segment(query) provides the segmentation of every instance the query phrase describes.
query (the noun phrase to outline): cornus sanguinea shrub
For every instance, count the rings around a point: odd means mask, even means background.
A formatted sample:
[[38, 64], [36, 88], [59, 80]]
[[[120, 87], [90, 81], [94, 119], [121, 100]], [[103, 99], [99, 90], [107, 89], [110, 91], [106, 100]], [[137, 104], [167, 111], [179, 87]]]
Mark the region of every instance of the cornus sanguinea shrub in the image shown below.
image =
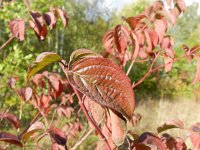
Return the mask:
[[[10, 78], [8, 84], [22, 100], [33, 105], [37, 112], [35, 116], [27, 128], [18, 135], [11, 134], [6, 132], [0, 132], [0, 140], [6, 142], [22, 147], [25, 146], [27, 141], [33, 136], [36, 141], [36, 146], [40, 149], [40, 141], [46, 136], [50, 137], [51, 149], [76, 149], [94, 130], [101, 138], [96, 145], [96, 149], [118, 149], [120, 146], [126, 149], [139, 150], [148, 150], [153, 149], [168, 150], [166, 149], [186, 150], [187, 146], [185, 143], [186, 138], [190, 140], [194, 150], [200, 149], [200, 123], [196, 123], [189, 128], [185, 127], [181, 120], [171, 120], [159, 126], [155, 133], [145, 132], [140, 135], [133, 134], [127, 127], [128, 122], [133, 127], [137, 125], [141, 118], [140, 114], [134, 114], [135, 103], [134, 92], [134, 88], [141, 84], [150, 74], [163, 68], [168, 73], [173, 67], [173, 63], [185, 57], [190, 63], [194, 57], [197, 62], [196, 76], [193, 81], [193, 84], [200, 80], [200, 55], [198, 51], [200, 48], [200, 44], [191, 48], [183, 44], [184, 55], [175, 59], [174, 41], [167, 31], [173, 28], [179, 15], [187, 9], [183, 0], [167, 0], [165, 1], [154, 1], [152, 5], [136, 16], [132, 16], [127, 18], [123, 17], [123, 22], [104, 34], [102, 38], [104, 49], [103, 56], [87, 49], [79, 49], [72, 52], [68, 63], [57, 54], [53, 52], [44, 52], [37, 57], [34, 63], [29, 66], [27, 76], [28, 86], [20, 89], [15, 88], [15, 82], [17, 82], [17, 78]], [[67, 13], [63, 10], [58, 8], [53, 8], [48, 12], [42, 13], [31, 11], [29, 5], [29, 0], [24, 1], [30, 14], [29, 26], [33, 29], [39, 40], [43, 40], [47, 37], [48, 29], [51, 30], [55, 28], [57, 20], [60, 17], [65, 27], [68, 21]], [[11, 39], [2, 46], [1, 49], [15, 38], [24, 41], [25, 28], [25, 19], [15, 19], [9, 22], [12, 35]], [[138, 81], [131, 82], [128, 76], [133, 68], [135, 63], [148, 63], [149, 67], [145, 75]], [[65, 75], [65, 78], [56, 73], [45, 72], [37, 74], [39, 70], [54, 62], [58, 62]], [[90, 128], [86, 134], [82, 136], [81, 140], [74, 141], [78, 133], [82, 130], [83, 126], [80, 120], [80, 110], [82, 110], [90, 125]], [[17, 117], [7, 111], [0, 113], [1, 120], [6, 120], [16, 128], [20, 128], [20, 122]], [[189, 133], [184, 137], [175, 137], [163, 132], [173, 128], [178, 128]], [[70, 119], [73, 118], [71, 122], [62, 126], [55, 124], [57, 116]], [[128, 63], [129, 66], [126, 72], [122, 71]], [[156, 63], [158, 59], [163, 59], [163, 63], [160, 62]], [[74, 105], [78, 100], [78, 110]], [[71, 145], [66, 141], [73, 141]]]

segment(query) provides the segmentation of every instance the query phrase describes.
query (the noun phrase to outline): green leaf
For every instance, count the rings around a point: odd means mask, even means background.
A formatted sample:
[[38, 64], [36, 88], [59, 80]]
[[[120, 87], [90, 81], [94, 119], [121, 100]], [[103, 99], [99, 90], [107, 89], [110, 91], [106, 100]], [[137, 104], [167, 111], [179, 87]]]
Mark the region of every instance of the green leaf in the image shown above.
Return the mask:
[[57, 62], [61, 61], [61, 57], [57, 54], [52, 52], [45, 52], [41, 54], [36, 58], [36, 59], [34, 63], [30, 65], [28, 69], [27, 80], [29, 80], [33, 75], [46, 66], [54, 62]]
[[183, 129], [184, 127], [184, 125], [182, 121], [180, 120], [171, 120], [163, 124], [157, 128], [157, 132], [160, 133], [160, 132], [168, 130], [168, 129], [177, 128]]

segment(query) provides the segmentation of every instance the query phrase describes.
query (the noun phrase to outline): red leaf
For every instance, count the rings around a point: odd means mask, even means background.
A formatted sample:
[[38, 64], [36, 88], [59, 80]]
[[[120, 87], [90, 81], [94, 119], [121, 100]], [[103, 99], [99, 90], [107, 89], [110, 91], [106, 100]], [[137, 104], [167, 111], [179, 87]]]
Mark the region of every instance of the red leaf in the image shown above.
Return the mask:
[[152, 43], [153, 48], [155, 48], [157, 46], [159, 38], [157, 32], [155, 30], [149, 28], [147, 29], [147, 33], [148, 33]]
[[197, 62], [196, 67], [196, 71], [195, 78], [193, 80], [192, 84], [195, 84], [200, 81], [200, 55], [195, 55], [195, 58]]
[[24, 40], [25, 30], [25, 23], [23, 19], [14, 19], [16, 20], [11, 20], [9, 23], [10, 28], [11, 32], [15, 38], [20, 39], [18, 40], [22, 41]]
[[50, 135], [57, 144], [62, 145], [66, 145], [67, 141], [66, 135], [65, 135], [63, 131], [58, 128], [52, 127], [50, 127], [50, 129], [48, 131]]
[[40, 108], [45, 109], [49, 107], [50, 101], [53, 99], [48, 95], [41, 94], [43, 95], [40, 96], [39, 103]]
[[142, 134], [139, 138], [138, 143], [144, 144], [149, 146], [151, 147], [155, 147], [153, 148], [157, 147], [155, 148], [161, 150], [166, 150], [166, 146], [162, 143], [161, 139], [155, 135], [149, 132], [146, 132]]
[[114, 143], [114, 144], [118, 146], [118, 147], [123, 144], [126, 136], [126, 131], [127, 129], [125, 117], [124, 119], [123, 116], [118, 113], [115, 112], [115, 113], [111, 111], [110, 112], [109, 110], [111, 119], [112, 131], [112, 140]]
[[146, 18], [146, 16], [142, 14], [134, 17], [132, 17], [127, 18], [124, 20], [128, 23], [132, 30], [135, 30], [136, 27], [140, 21], [144, 18]]
[[51, 74], [48, 78], [48, 79], [50, 83], [53, 88], [54, 92], [54, 97], [56, 98], [60, 96], [63, 90], [61, 81], [60, 80], [60, 76], [59, 76], [55, 74]]
[[22, 143], [17, 136], [10, 134], [11, 133], [0, 132], [0, 141], [2, 141], [10, 143], [16, 145], [20, 147], [23, 147], [23, 144]]
[[10, 113], [2, 113], [4, 114], [0, 113], [0, 118], [6, 119], [7, 121], [17, 129], [20, 128], [20, 122], [16, 116]]
[[158, 133], [160, 133], [160, 132], [168, 130], [168, 129], [177, 128], [183, 129], [184, 127], [184, 125], [182, 121], [178, 120], [171, 120], [167, 122], [157, 128]]
[[192, 125], [190, 129], [190, 135], [189, 136], [193, 146], [193, 150], [199, 150], [200, 148], [200, 123], [195, 123], [197, 124]]
[[167, 28], [167, 21], [163, 18], [161, 19], [156, 19], [154, 23], [154, 25], [155, 31], [156, 31], [159, 38], [159, 43], [162, 41], [165, 34], [165, 32]]
[[139, 43], [137, 35], [133, 32], [131, 32], [131, 37], [130, 35], [131, 38], [133, 47], [132, 58], [134, 61], [137, 57], [139, 52]]
[[177, 14], [175, 9], [170, 9], [168, 13], [167, 14], [167, 15], [170, 20], [170, 21], [172, 24], [173, 26], [176, 22], [177, 18]]
[[68, 17], [67, 12], [64, 11], [64, 10], [57, 8], [53, 8], [52, 10], [51, 8], [51, 12], [53, 12], [56, 17], [60, 16], [61, 19], [64, 27], [66, 27], [68, 24], [68, 19], [69, 21]]
[[140, 144], [136, 144], [133, 148], [133, 150], [152, 150], [151, 147], [150, 147], [147, 145], [139, 143]]
[[145, 51], [147, 54], [151, 54], [153, 49], [152, 42], [150, 36], [146, 30], [144, 30], [145, 40], [146, 40], [145, 45]]
[[105, 112], [104, 108], [100, 107], [102, 106], [97, 103], [91, 100], [90, 98], [86, 97], [84, 100], [86, 108], [87, 108], [91, 115], [94, 121], [99, 125], [105, 118]]
[[23, 143], [27, 143], [25, 142], [34, 134], [39, 131], [44, 129], [44, 126], [42, 122], [35, 122], [35, 123], [31, 125], [25, 133], [20, 136], [22, 137], [20, 137], [23, 142]]
[[116, 47], [119, 53], [124, 53], [126, 50], [128, 45], [129, 37], [129, 31], [127, 27], [122, 25], [119, 25], [115, 27], [114, 37], [115, 41]]
[[147, 59], [149, 55], [146, 53], [144, 47], [141, 46], [139, 50], [138, 56], [142, 59]]
[[33, 76], [32, 80], [35, 85], [43, 88], [45, 84], [44, 79], [44, 78], [43, 74], [35, 74], [37, 75]]
[[109, 30], [111, 31], [106, 32], [103, 37], [102, 40], [104, 47], [108, 53], [113, 54], [114, 52], [114, 30]]
[[83, 58], [75, 62], [69, 66], [70, 71], [69, 76], [70, 83], [75, 87], [81, 92], [96, 102], [105, 107], [108, 107], [122, 114], [128, 118], [129, 119], [131, 119], [133, 113], [134, 107], [134, 95], [130, 82], [129, 78], [126, 75], [120, 68], [120, 67], [110, 60], [105, 58], [97, 57], [89, 57], [87, 58]]
[[186, 10], [186, 5], [184, 0], [174, 0], [174, 5], [178, 7], [180, 10], [182, 12]]
[[48, 33], [46, 25], [44, 23], [43, 17], [40, 13], [36, 12], [30, 12], [31, 17], [32, 15], [32, 20], [29, 21], [30, 27], [34, 29], [35, 33], [39, 40], [44, 40], [46, 37]]
[[48, 12], [44, 14], [43, 17], [46, 23], [50, 28], [51, 30], [55, 28], [57, 22], [57, 18], [55, 16], [53, 12]]

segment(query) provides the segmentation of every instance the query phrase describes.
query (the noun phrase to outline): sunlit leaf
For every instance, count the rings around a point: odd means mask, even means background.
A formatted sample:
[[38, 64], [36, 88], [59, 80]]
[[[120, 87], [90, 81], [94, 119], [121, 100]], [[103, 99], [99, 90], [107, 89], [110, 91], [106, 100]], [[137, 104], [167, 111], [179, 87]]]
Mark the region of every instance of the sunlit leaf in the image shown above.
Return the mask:
[[33, 64], [29, 66], [28, 70], [27, 79], [28, 80], [36, 73], [43, 68], [48, 65], [54, 62], [58, 62], [61, 61], [61, 57], [57, 54], [52, 52], [45, 52], [43, 53], [38, 56]]
[[178, 120], [171, 120], [167, 122], [157, 128], [158, 133], [161, 133], [159, 132], [165, 131], [169, 129], [175, 128], [179, 128], [183, 129], [184, 127], [184, 125], [182, 121]]
[[20, 141], [18, 137], [12, 134], [3, 132], [0, 132], [0, 141], [8, 142], [8, 143], [16, 145], [20, 147], [23, 147], [23, 145], [21, 141]]
[[118, 115], [115, 111], [115, 113], [111, 111], [110, 112], [109, 110], [111, 119], [112, 131], [112, 140], [115, 145], [119, 146], [123, 144], [126, 136], [127, 126], [126, 127], [126, 122], [125, 118], [123, 118], [119, 113]]
[[109, 30], [109, 31], [105, 33], [102, 39], [103, 44], [105, 49], [108, 53], [113, 54], [114, 52], [114, 30]]
[[87, 57], [89, 58], [84, 58], [74, 62], [73, 64], [69, 66], [69, 79], [72, 85], [78, 89], [81, 92], [96, 102], [105, 107], [111, 108], [112, 109], [122, 114], [129, 119], [131, 118], [133, 113], [134, 107], [134, 95], [130, 82], [129, 78], [126, 75], [120, 68], [120, 67], [110, 60], [105, 58], [97, 57]]

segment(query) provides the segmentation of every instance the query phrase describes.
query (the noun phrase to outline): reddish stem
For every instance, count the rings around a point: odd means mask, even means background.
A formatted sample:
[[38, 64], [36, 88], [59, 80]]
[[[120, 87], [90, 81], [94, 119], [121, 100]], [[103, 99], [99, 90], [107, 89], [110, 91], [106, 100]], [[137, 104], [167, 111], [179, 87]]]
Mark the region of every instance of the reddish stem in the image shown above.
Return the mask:
[[162, 68], [171, 63], [173, 63], [177, 61], [178, 61], [183, 58], [191, 55], [197, 51], [199, 49], [194, 49], [194, 50], [189, 53], [191, 54], [185, 54], [177, 58], [176, 58], [171, 62], [161, 65], [160, 65], [157, 67], [153, 69], [152, 68], [155, 62], [156, 56], [155, 58], [151, 65], [150, 69], [148, 71], [136, 84], [132, 84], [132, 88], [134, 88], [140, 84], [146, 79], [148, 75]]
[[0, 51], [10, 43], [12, 42], [15, 37], [14, 36], [10, 37], [0, 48]]

